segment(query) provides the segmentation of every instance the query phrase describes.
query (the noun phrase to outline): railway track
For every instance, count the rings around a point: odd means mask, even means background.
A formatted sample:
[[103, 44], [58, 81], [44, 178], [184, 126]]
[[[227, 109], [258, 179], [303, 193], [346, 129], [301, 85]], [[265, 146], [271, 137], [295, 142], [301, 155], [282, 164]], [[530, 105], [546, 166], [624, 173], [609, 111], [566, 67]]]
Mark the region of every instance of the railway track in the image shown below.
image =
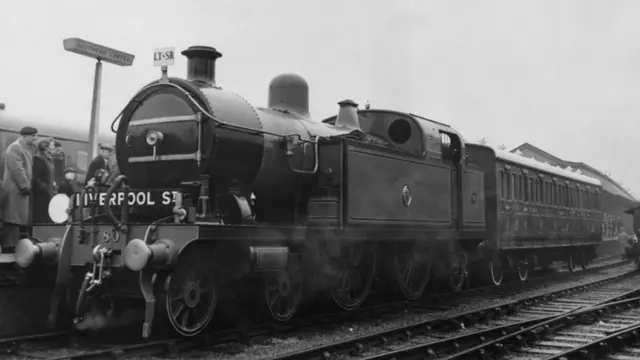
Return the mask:
[[[44, 336], [31, 340], [25, 340], [29, 343], [46, 342], [41, 350], [5, 345], [23, 343], [25, 339], [18, 338], [10, 341], [0, 340], [0, 348], [7, 348], [7, 354], [12, 354], [23, 359], [41, 357], [42, 351], [47, 353], [47, 349], [65, 347], [71, 348], [58, 357], [46, 357], [56, 359], [93, 359], [112, 358], [116, 356], [127, 357], [144, 355], [175, 354], [196, 349], [209, 349], [222, 343], [237, 342], [240, 334], [236, 331], [221, 331], [190, 339], [181, 338], [128, 344], [120, 342], [116, 345], [110, 346], [103, 341], [98, 349], [92, 346], [80, 345], [79, 349], [75, 346], [68, 344], [53, 344], [54, 338], [48, 339]], [[486, 316], [492, 317], [496, 314], [507, 314], [532, 302], [538, 302], [551, 297], [572, 292], [586, 291], [592, 288], [628, 275], [632, 266], [627, 266], [623, 272], [576, 286], [571, 289], [552, 292], [504, 304], [500, 304], [466, 312], [427, 320], [421, 323], [405, 326], [404, 330], [398, 329], [394, 330], [390, 340], [404, 336], [405, 330], [415, 333], [428, 328], [448, 331], [459, 328], [460, 324], [470, 325]], [[248, 336], [254, 339], [267, 338], [280, 334], [305, 334], [305, 331], [317, 332], [322, 325], [328, 322], [338, 322], [354, 324], [351, 321], [359, 315], [341, 313], [335, 315], [327, 314], [306, 318], [285, 327], [259, 326], [249, 330]], [[396, 304], [392, 306], [383, 304], [366, 308], [359, 312], [360, 320], [373, 321], [372, 317], [386, 318], [390, 315], [397, 315], [407, 310], [437, 313], [438, 309], [433, 310], [433, 301], [429, 301], [420, 308], [414, 304]], [[467, 305], [481, 298], [491, 296], [500, 299], [508, 294], [512, 295], [520, 291], [525, 291], [520, 284], [518, 290], [507, 287], [502, 289], [493, 287], [494, 293], [473, 289], [467, 293], [458, 293], [459, 303], [465, 306], [463, 298], [466, 299]], [[579, 279], [579, 275], [585, 275], [596, 270], [595, 269], [567, 275], [565, 281]], [[337, 347], [348, 350], [351, 345], [356, 349], [360, 348], [359, 342], [352, 340]], [[612, 263], [597, 270], [607, 269], [621, 263]], [[368, 337], [375, 342], [381, 335], [377, 334]], [[69, 338], [59, 334], [54, 334], [59, 338]], [[446, 302], [444, 296], [437, 302]]]
[[470, 359], [483, 358], [516, 360], [533, 359], [558, 360], [581, 359], [606, 359], [627, 360], [640, 358], [640, 279], [634, 290], [629, 292], [627, 299], [616, 299], [572, 312], [567, 312], [509, 334], [481, 344], [465, 351], [454, 354], [446, 359]]

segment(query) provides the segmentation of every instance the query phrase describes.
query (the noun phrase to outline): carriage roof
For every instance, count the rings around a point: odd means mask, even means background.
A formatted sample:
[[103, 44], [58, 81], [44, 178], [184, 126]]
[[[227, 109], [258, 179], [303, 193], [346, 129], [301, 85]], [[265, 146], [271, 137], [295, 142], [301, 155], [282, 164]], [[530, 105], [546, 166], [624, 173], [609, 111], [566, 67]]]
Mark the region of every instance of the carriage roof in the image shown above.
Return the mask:
[[525, 157], [505, 150], [494, 149], [497, 158], [506, 161], [535, 169], [556, 175], [592, 185], [597, 186], [602, 186], [601, 182], [597, 179], [587, 176], [583, 174], [556, 166], [541, 162], [532, 158]]

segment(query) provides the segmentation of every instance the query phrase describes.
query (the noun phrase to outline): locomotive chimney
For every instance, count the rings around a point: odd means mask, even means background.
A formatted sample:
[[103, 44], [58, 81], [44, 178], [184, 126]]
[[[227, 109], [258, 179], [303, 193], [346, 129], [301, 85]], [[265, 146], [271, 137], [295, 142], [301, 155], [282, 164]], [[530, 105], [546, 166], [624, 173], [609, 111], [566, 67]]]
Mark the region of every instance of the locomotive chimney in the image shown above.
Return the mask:
[[187, 57], [188, 61], [187, 70], [187, 79], [191, 81], [197, 81], [206, 83], [213, 86], [216, 86], [215, 77], [215, 63], [218, 58], [222, 57], [222, 54], [212, 47], [202, 46], [192, 46], [182, 52], [181, 54]]
[[352, 130], [361, 130], [358, 116], [357, 112], [357, 108], [358, 104], [351, 100], [347, 99], [340, 102], [338, 104], [340, 107], [335, 124], [335, 126], [340, 127], [345, 127]]
[[268, 104], [268, 108], [290, 111], [305, 117], [309, 117], [309, 89], [306, 80], [300, 76], [295, 74], [282, 74], [274, 77], [269, 86]]

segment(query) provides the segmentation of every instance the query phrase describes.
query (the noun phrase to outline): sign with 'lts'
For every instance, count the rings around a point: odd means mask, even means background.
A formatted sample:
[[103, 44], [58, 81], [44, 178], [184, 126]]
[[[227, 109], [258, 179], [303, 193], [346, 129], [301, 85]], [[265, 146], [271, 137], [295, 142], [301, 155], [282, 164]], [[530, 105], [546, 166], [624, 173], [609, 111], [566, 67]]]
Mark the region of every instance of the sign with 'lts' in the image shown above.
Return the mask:
[[167, 47], [165, 48], [156, 48], [154, 51], [154, 66], [158, 67], [165, 66], [169, 66], [174, 65], [175, 59], [174, 55], [175, 53], [175, 47]]

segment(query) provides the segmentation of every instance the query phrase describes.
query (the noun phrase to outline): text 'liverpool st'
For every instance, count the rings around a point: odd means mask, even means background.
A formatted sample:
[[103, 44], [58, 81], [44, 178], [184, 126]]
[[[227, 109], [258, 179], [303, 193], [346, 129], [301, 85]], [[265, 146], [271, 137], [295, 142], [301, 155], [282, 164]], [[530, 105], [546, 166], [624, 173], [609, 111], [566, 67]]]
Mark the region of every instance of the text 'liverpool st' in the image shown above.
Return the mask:
[[[131, 206], [144, 206], [167, 205], [175, 203], [176, 191], [169, 191], [153, 192], [149, 191], [145, 192], [139, 192], [131, 191], [126, 196], [126, 202]], [[101, 193], [99, 194], [85, 194], [83, 206], [87, 206], [97, 198], [97, 206], [103, 206], [107, 201], [107, 193]], [[112, 193], [108, 200], [109, 206], [122, 206], [125, 202], [125, 192]], [[80, 195], [78, 194], [76, 198], [76, 205], [80, 206]]]

